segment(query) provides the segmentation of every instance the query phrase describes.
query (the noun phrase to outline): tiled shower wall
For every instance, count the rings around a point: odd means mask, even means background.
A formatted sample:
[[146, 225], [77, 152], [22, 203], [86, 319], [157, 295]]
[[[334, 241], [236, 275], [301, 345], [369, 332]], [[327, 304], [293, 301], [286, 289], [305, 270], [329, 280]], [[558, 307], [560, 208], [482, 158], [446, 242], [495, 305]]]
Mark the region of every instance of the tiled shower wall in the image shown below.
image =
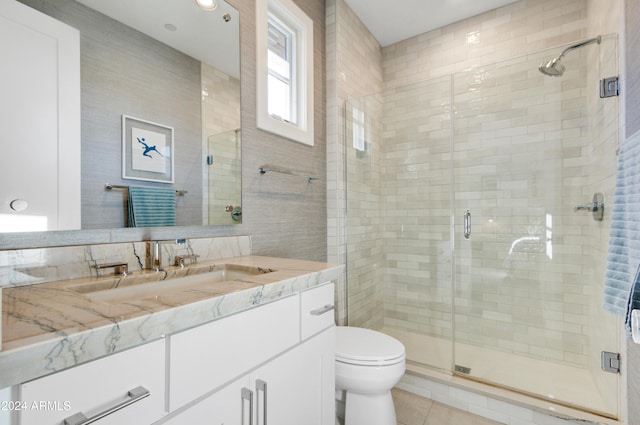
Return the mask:
[[[597, 34], [617, 31], [616, 20], [591, 19], [603, 11], [596, 9], [601, 6], [585, 0], [553, 1], [524, 0], [384, 48], [382, 62], [385, 91], [385, 126], [379, 139], [372, 132], [369, 162], [374, 161], [377, 141], [382, 143], [380, 197], [382, 219], [380, 233], [373, 225], [367, 228], [367, 240], [383, 240], [385, 274], [372, 273], [380, 268], [379, 256], [348, 252], [351, 258], [358, 258], [358, 269], [369, 269], [367, 274], [349, 276], [349, 291], [354, 294], [361, 290], [380, 294], [379, 286], [384, 285], [385, 320], [388, 325], [403, 326], [444, 336], [450, 335], [446, 316], [450, 310], [446, 296], [450, 279], [448, 220], [441, 210], [447, 208], [447, 198], [436, 188], [446, 186], [451, 175], [436, 168], [449, 166], [446, 111], [448, 100], [423, 87], [422, 95], [410, 92], [411, 84], [426, 80], [447, 86], [447, 76], [471, 67], [492, 64], [552, 47], [556, 48]], [[593, 235], [599, 246], [579, 247], [573, 234], [560, 235], [556, 234], [557, 242], [555, 255], [567, 258], [572, 265], [564, 275], [557, 270], [550, 273], [567, 285], [568, 295], [553, 294], [558, 299], [548, 307], [557, 311], [549, 312], [552, 330], [523, 329], [521, 334], [504, 349], [524, 348], [523, 341], [534, 335], [539, 344], [533, 355], [567, 360], [575, 364], [591, 364], [582, 347], [591, 336], [579, 329], [587, 310], [598, 304], [598, 289], [580, 282], [581, 267], [601, 268], [592, 259], [602, 260], [602, 237]], [[543, 192], [546, 185], [560, 180], [571, 196], [555, 195], [563, 200], [562, 213], [555, 213], [555, 226], [571, 221], [566, 231], [577, 233], [607, 233], [602, 225], [593, 225], [588, 216], [575, 216], [570, 210], [575, 204], [588, 202], [594, 189], [607, 190], [599, 183], [600, 177], [592, 173], [584, 179], [589, 164], [581, 159], [569, 159], [557, 165], [560, 175], [540, 175], [534, 189]], [[328, 43], [328, 75], [335, 77], [337, 89], [329, 95], [328, 104], [338, 109], [343, 99], [357, 97], [367, 92], [355, 90], [354, 80], [345, 78], [354, 65], [360, 64], [359, 80], [365, 80], [375, 54], [367, 60], [353, 52], [353, 43]], [[336, 165], [329, 178], [335, 178], [336, 193], [329, 197], [329, 214], [336, 218], [336, 242], [342, 235], [340, 218], [344, 213], [340, 187], [342, 145], [338, 126], [330, 133], [329, 150], [334, 149]], [[587, 144], [588, 134], [568, 127], [583, 128], [585, 112], [576, 107], [564, 117], [565, 135], [573, 131], [575, 136], [562, 148], [575, 151], [569, 156], [599, 149]], [[348, 217], [367, 217], [347, 227], [370, 224], [376, 206], [364, 202], [367, 198], [349, 189], [347, 196]], [[563, 79], [553, 101], [567, 104], [587, 95], [584, 79], [579, 82]], [[522, 98], [523, 92], [516, 93], [518, 82], [504, 82], [504, 109]], [[408, 116], [415, 111], [412, 103], [421, 103], [441, 118], [439, 129], [422, 115]], [[360, 28], [351, 15], [340, 13], [333, 36], [339, 38], [341, 28]], [[484, 315], [498, 327], [514, 317], [497, 308]], [[478, 244], [475, 256], [487, 265], [495, 266], [498, 260], [483, 253], [489, 247]], [[508, 128], [514, 123], [502, 122], [496, 129], [509, 141], [518, 140], [517, 128], [510, 134]], [[361, 298], [349, 310], [350, 319], [358, 318], [368, 308]], [[428, 144], [420, 147], [416, 133], [433, 133]], [[417, 121], [413, 126], [415, 134], [398, 126], [398, 120]], [[526, 224], [516, 221], [507, 226], [521, 233]], [[378, 315], [379, 299], [374, 297], [369, 308]], [[486, 149], [482, 142], [469, 147], [469, 155], [473, 157], [473, 150]], [[521, 294], [524, 299], [539, 288], [525, 287]], [[528, 182], [510, 182], [511, 187], [502, 189], [509, 192]], [[329, 114], [329, 123], [339, 123], [340, 113]], [[436, 214], [424, 214], [423, 207], [431, 203]], [[420, 167], [419, 155], [429, 156], [429, 161]], [[509, 245], [495, 234], [493, 244]], [[604, 14], [616, 16], [616, 2], [607, 6], [615, 9]], [[354, 196], [360, 201], [361, 214], [352, 200]], [[551, 84], [538, 75], [537, 84]], [[355, 160], [363, 167], [365, 154]], [[497, 306], [500, 300], [496, 294], [491, 302]], [[493, 184], [488, 176], [482, 183], [489, 186]], [[351, 139], [345, 137], [344, 145], [349, 149]], [[339, 90], [344, 90], [349, 97], [339, 97]], [[425, 287], [424, 274], [431, 284]], [[399, 108], [397, 98], [406, 103]], [[393, 115], [394, 107], [398, 107], [398, 116]], [[549, 149], [560, 148], [551, 142]], [[534, 92], [535, 85], [524, 89]], [[368, 200], [376, 195], [367, 192]], [[348, 8], [339, 1], [337, 7]], [[501, 151], [497, 144], [492, 152]], [[366, 178], [358, 184], [369, 183]], [[373, 86], [369, 94], [377, 92]], [[531, 153], [537, 153], [532, 144]]]
[[512, 58], [554, 47], [565, 45], [591, 36], [588, 26], [587, 13], [587, 0], [522, 0], [517, 2], [394, 44], [383, 49], [383, 76], [385, 88], [400, 86], [427, 79], [455, 73], [475, 66], [491, 64]]
[[[366, 216], [372, 224], [368, 227], [361, 227], [361, 238], [369, 238], [369, 243], [360, 245], [354, 237], [348, 243], [345, 231], [346, 188], [345, 173], [344, 110], [346, 100], [380, 92], [382, 88], [382, 54], [380, 46], [364, 25], [343, 0], [326, 0], [327, 88], [327, 173], [328, 261], [341, 264], [346, 263], [346, 251], [350, 250], [350, 258], [359, 258], [358, 267], [350, 270], [361, 278], [352, 280], [349, 290], [350, 299], [354, 302], [349, 312], [351, 324], [368, 322], [381, 324], [383, 310], [379, 307], [381, 286], [375, 276], [381, 264], [379, 213], [378, 203], [379, 191], [372, 181], [364, 182], [366, 191], [366, 184], [372, 188], [368, 190], [369, 204], [363, 202], [358, 205], [359, 199], [351, 196], [352, 208], [361, 208], [354, 216]], [[338, 297], [338, 323], [345, 323], [346, 313], [345, 287], [337, 289]], [[371, 143], [371, 149], [375, 152], [380, 151], [379, 143]], [[375, 298], [369, 299], [372, 294], [377, 294]], [[370, 163], [376, 170], [375, 163]]]

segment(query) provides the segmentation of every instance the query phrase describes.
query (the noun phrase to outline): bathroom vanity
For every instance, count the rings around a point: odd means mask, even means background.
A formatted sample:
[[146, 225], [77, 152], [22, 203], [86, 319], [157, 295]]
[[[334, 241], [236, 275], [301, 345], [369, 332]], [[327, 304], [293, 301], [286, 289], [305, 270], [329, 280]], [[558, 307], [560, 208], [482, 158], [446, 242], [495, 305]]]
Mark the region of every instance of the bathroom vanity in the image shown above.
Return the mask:
[[[343, 267], [313, 262], [253, 256], [243, 256], [199, 263], [197, 268], [174, 268], [174, 279], [158, 282], [134, 283], [135, 278], [105, 290], [104, 278], [85, 278], [3, 289], [5, 350], [0, 353], [0, 387], [8, 387], [0, 416], [0, 423], [17, 424], [82, 424], [103, 414], [97, 424], [194, 424], [206, 420], [216, 424], [309, 424], [328, 425], [334, 423], [334, 283]], [[153, 272], [145, 272], [132, 277], [147, 280]], [[126, 298], [107, 294], [125, 290]], [[219, 270], [225, 270], [227, 278], [214, 277]], [[48, 315], [55, 318], [48, 325], [42, 319]], [[207, 277], [219, 281], [207, 284]]]

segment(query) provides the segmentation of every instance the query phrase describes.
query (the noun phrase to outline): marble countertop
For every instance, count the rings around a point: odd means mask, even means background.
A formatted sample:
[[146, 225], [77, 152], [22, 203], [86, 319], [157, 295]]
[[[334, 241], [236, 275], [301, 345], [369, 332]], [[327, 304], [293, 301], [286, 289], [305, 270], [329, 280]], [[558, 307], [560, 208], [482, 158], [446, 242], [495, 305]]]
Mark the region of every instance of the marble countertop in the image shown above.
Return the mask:
[[[138, 272], [122, 277], [87, 278], [52, 282], [2, 289], [2, 350], [0, 354], [0, 388], [17, 384], [148, 342], [297, 292], [327, 282], [339, 279], [344, 266], [317, 262], [257, 256], [243, 256], [204, 262], [184, 268], [171, 267], [159, 272], [150, 271]], [[138, 290], [145, 282], [176, 278], [219, 270], [229, 264], [240, 269], [252, 270], [258, 273], [221, 283], [171, 287], [171, 280], [164, 281], [162, 290], [146, 293]], [[115, 286], [128, 288], [115, 291], [134, 291], [132, 297], [125, 300], [101, 299], [96, 291]]]

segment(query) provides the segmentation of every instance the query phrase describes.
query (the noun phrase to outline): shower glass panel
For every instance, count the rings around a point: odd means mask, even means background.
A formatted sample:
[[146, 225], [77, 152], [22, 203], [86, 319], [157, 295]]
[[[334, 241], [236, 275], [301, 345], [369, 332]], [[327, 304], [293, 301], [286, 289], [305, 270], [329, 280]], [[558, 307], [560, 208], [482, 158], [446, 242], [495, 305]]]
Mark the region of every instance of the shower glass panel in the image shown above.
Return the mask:
[[[617, 126], [617, 99], [599, 99], [597, 82], [603, 77], [616, 75], [615, 36], [603, 37], [603, 43], [575, 51], [562, 60], [567, 70], [561, 78], [546, 77], [536, 70], [542, 61], [558, 54], [557, 49], [459, 73], [453, 76], [454, 131], [455, 335], [455, 372], [471, 378], [613, 417], [617, 415], [618, 376], [600, 370], [601, 351], [617, 351], [618, 321], [602, 309], [602, 290], [610, 214], [606, 209], [604, 222], [595, 221], [590, 213], [574, 211], [574, 207], [590, 202], [594, 192], [606, 192], [612, 202]], [[471, 235], [468, 239], [463, 236], [463, 215], [467, 209], [471, 215]], [[599, 56], [614, 54], [603, 62]], [[612, 75], [599, 75], [608, 70]]]
[[451, 226], [450, 222], [452, 173], [451, 160], [451, 77], [447, 76], [386, 91], [347, 103], [345, 140], [347, 179], [347, 239], [348, 321], [350, 325], [367, 327], [380, 330], [399, 339], [405, 345], [408, 361], [450, 371], [453, 363], [452, 276]]

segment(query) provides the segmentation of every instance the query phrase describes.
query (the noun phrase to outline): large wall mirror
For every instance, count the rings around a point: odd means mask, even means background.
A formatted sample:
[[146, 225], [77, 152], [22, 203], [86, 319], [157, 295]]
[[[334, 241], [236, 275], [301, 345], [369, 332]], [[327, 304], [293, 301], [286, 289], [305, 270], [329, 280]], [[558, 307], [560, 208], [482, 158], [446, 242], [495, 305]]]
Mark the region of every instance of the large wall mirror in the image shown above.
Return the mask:
[[[126, 227], [130, 224], [129, 207], [130, 187], [175, 189], [175, 226], [238, 224], [242, 219], [241, 192], [241, 166], [239, 12], [222, 0], [218, 0], [214, 10], [204, 11], [192, 0], [18, 0], [22, 3], [80, 30], [81, 89], [81, 229], [108, 229]], [[171, 156], [171, 170], [162, 179], [146, 178], [145, 170], [123, 177], [123, 158], [132, 146], [142, 149], [143, 141], [153, 140], [157, 134], [171, 136], [172, 144], [166, 144], [163, 157]], [[152, 142], [145, 146], [153, 149]]]

